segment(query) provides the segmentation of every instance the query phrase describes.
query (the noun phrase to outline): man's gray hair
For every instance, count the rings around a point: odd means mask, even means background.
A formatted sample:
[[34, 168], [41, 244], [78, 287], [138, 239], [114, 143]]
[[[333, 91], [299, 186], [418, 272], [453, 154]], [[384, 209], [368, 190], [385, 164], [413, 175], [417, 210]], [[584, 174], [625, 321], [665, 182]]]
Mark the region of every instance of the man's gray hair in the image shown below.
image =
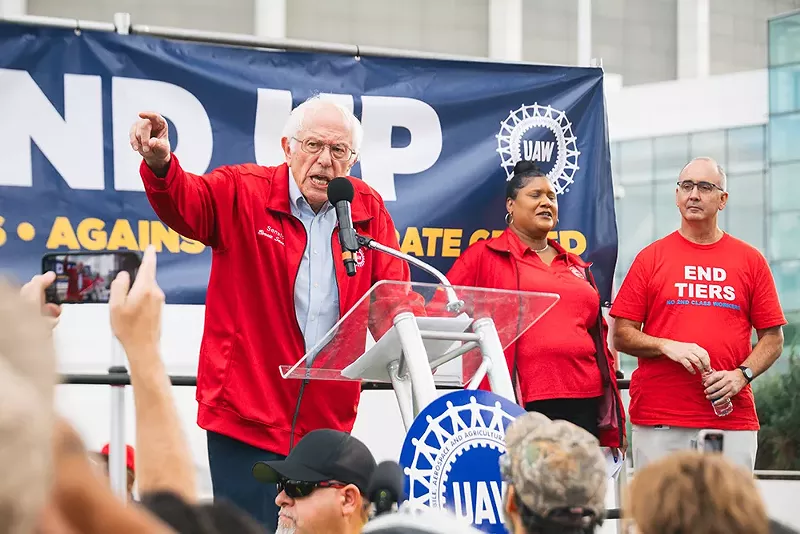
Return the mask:
[[349, 127], [351, 134], [351, 147], [357, 154], [360, 150], [361, 144], [363, 137], [363, 128], [359, 120], [350, 110], [333, 99], [320, 94], [311, 97], [293, 109], [284, 127], [282, 135], [291, 141], [306, 125], [305, 123], [306, 115], [309, 111], [313, 112], [326, 107], [332, 107], [338, 110], [342, 115]]
[[53, 452], [53, 435], [55, 416], [53, 405], [56, 376], [55, 353], [52, 340], [52, 332], [36, 307], [20, 297], [18, 289], [0, 279], [0, 474], [0, 534], [32, 533], [49, 494], [52, 477]]
[[708, 162], [715, 166], [718, 174], [720, 177], [720, 184], [723, 191], [727, 192], [727, 177], [725, 172], [722, 166], [714, 159], [710, 157], [705, 156], [702, 156], [694, 158], [685, 165], [679, 174], [680, 177], [687, 167], [693, 163], [699, 161], [703, 161]]

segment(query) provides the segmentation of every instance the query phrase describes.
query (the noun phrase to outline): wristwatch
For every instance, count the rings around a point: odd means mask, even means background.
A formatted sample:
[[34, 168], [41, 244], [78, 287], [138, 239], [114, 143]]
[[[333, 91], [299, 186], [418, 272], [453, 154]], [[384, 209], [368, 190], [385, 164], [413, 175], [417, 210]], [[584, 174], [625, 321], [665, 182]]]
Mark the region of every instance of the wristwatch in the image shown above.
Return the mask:
[[748, 367], [744, 366], [739, 366], [738, 369], [742, 372], [748, 383], [749, 384], [754, 379], [754, 375], [752, 370]]

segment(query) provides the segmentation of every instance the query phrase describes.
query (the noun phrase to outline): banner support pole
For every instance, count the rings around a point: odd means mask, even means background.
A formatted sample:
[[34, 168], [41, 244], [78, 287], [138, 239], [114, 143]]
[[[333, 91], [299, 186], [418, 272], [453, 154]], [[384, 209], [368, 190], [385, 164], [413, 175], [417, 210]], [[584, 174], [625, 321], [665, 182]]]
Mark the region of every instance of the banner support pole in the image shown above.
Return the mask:
[[574, 65], [506, 60], [477, 56], [468, 56], [411, 50], [324, 42], [285, 38], [263, 38], [248, 34], [218, 32], [128, 23], [128, 32], [119, 32], [114, 22], [103, 22], [53, 17], [23, 15], [21, 16], [0, 16], [0, 22], [4, 22], [35, 26], [80, 30], [115, 32], [129, 35], [140, 35], [210, 44], [245, 47], [276, 51], [296, 51], [339, 54], [357, 57], [384, 57], [496, 64], [565, 67], [574, 67]]

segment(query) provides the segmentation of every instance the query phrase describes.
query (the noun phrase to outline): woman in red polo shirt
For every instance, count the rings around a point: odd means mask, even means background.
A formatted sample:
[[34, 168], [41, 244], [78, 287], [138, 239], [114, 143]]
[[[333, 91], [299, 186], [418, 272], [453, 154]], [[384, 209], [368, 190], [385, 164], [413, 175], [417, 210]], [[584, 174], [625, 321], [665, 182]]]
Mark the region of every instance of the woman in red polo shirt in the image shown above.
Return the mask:
[[547, 238], [558, 222], [558, 205], [556, 193], [548, 178], [530, 162], [522, 161], [515, 166], [514, 174], [507, 184], [506, 219], [509, 228], [496, 238], [476, 242], [461, 255], [447, 275], [453, 285], [501, 289], [557, 293], [561, 297], [555, 306], [506, 350], [506, 358], [519, 396], [518, 402], [529, 411], [537, 411], [553, 419], [563, 419], [582, 427], [600, 439], [601, 445], [616, 448], [624, 447], [624, 412], [616, 382], [615, 363], [606, 343], [607, 327], [600, 311], [600, 298], [587, 264], [577, 255], [567, 252], [555, 241]]

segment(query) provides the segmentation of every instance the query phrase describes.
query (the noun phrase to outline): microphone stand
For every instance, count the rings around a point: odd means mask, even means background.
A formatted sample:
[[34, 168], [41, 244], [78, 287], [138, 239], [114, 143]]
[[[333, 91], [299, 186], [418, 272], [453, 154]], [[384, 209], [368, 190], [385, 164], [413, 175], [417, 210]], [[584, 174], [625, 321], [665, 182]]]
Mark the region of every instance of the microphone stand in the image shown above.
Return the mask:
[[356, 234], [356, 238], [360, 247], [366, 247], [386, 254], [405, 261], [436, 277], [444, 287], [448, 300], [446, 308], [449, 312], [458, 313], [464, 306], [464, 301], [459, 299], [452, 285], [443, 273], [437, 269], [413, 256], [408, 255], [399, 251], [384, 245], [371, 238]]

